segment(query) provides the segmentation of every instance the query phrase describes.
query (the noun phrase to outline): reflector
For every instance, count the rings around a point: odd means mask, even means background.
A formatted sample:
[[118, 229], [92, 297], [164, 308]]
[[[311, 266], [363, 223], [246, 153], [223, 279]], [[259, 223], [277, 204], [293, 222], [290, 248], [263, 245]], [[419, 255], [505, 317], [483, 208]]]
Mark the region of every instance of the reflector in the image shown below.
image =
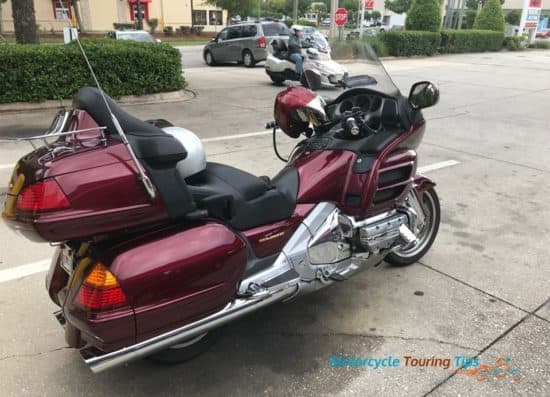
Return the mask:
[[17, 199], [17, 209], [25, 211], [40, 211], [57, 209], [61, 209], [69, 207], [69, 201], [57, 183], [54, 179], [49, 179], [33, 184], [24, 188], [19, 195]]
[[84, 280], [75, 298], [75, 302], [86, 309], [97, 310], [106, 310], [126, 305], [127, 301], [126, 297], [115, 276], [109, 271], [107, 267], [98, 262]]

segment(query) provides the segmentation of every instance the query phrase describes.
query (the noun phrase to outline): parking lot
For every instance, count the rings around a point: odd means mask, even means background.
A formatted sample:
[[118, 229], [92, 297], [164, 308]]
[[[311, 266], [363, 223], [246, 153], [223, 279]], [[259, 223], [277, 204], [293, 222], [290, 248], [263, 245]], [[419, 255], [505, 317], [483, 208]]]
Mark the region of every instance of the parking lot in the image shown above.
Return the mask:
[[[376, 394], [396, 396], [499, 395], [550, 395], [550, 211], [547, 204], [550, 193], [550, 51], [528, 51], [440, 56], [431, 58], [387, 59], [384, 64], [404, 94], [414, 81], [431, 80], [441, 88], [440, 105], [426, 110], [427, 132], [419, 150], [420, 166], [445, 165], [427, 172], [436, 182], [443, 214], [439, 235], [431, 251], [418, 263], [402, 269], [383, 264], [347, 281], [287, 304], [278, 304], [226, 327], [220, 341], [207, 353], [184, 365], [161, 366], [145, 360], [95, 375], [83, 364], [77, 351], [66, 348], [63, 331], [51, 314], [56, 309], [44, 288], [44, 271], [22, 277], [19, 266], [44, 267], [53, 247], [29, 242], [0, 224], [0, 396], [74, 396], [156, 395], [247, 396], [367, 396]], [[182, 50], [185, 75], [196, 98], [184, 102], [126, 106], [127, 110], [143, 119], [164, 118], [190, 129], [204, 139], [209, 160], [237, 166], [258, 175], [274, 175], [283, 165], [272, 152], [270, 135], [263, 128], [272, 118], [274, 97], [281, 88], [273, 86], [260, 65], [252, 69], [234, 66], [211, 68], [202, 65], [200, 47]], [[55, 110], [24, 113], [0, 113], [0, 137], [47, 129]], [[462, 358], [477, 358], [483, 365], [496, 366], [498, 358], [509, 358], [509, 364], [522, 376], [484, 379], [474, 374], [457, 373], [455, 363]], [[31, 147], [21, 143], [0, 143], [0, 195], [5, 195], [12, 164]], [[400, 358], [402, 365], [390, 368], [345, 368], [331, 365], [331, 357]], [[451, 359], [451, 367], [403, 365], [405, 357]], [[282, 139], [282, 150], [290, 151], [290, 140]]]

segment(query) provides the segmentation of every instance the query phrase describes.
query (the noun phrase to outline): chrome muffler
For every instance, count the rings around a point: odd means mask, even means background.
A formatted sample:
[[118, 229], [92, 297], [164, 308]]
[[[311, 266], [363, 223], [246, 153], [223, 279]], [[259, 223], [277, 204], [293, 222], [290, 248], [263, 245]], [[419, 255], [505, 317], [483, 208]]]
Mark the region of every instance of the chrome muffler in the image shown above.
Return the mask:
[[298, 280], [293, 283], [285, 283], [283, 288], [260, 296], [253, 296], [246, 298], [236, 298], [223, 309], [213, 314], [195, 322], [130, 346], [108, 353], [103, 353], [93, 348], [86, 348], [79, 351], [85, 362], [94, 373], [98, 373], [132, 361], [138, 360], [209, 331], [274, 303], [281, 301], [297, 292], [298, 286]]

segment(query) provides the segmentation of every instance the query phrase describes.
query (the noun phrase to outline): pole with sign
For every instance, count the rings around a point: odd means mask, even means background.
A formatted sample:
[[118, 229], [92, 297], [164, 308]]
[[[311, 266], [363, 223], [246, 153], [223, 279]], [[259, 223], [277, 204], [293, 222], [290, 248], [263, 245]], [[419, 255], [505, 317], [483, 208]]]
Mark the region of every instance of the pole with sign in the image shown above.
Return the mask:
[[529, 41], [531, 44], [534, 43], [536, 31], [539, 21], [541, 13], [542, 7], [542, 0], [524, 0], [522, 14], [520, 22], [519, 30], [519, 34], [522, 35], [524, 30], [528, 30], [529, 34]]
[[341, 41], [343, 34], [343, 28], [346, 23], [348, 18], [348, 14], [346, 9], [344, 8], [338, 8], [334, 14], [334, 18], [335, 22], [338, 27], [339, 31], [339, 38]]

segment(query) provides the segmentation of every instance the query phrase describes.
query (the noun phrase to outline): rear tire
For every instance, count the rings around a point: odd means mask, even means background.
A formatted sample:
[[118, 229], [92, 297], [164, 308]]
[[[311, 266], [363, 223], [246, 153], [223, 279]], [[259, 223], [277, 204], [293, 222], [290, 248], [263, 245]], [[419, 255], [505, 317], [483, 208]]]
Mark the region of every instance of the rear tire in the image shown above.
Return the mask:
[[170, 347], [148, 357], [151, 360], [163, 364], [176, 364], [185, 362], [191, 360], [210, 349], [217, 341], [221, 335], [221, 331], [219, 328], [203, 334], [189, 340]]
[[404, 266], [412, 264], [421, 259], [428, 251], [431, 247], [437, 235], [440, 223], [441, 213], [439, 200], [434, 187], [428, 189], [424, 192], [421, 204], [425, 210], [426, 222], [424, 226], [417, 235], [419, 241], [415, 246], [405, 250], [395, 250], [386, 256], [385, 261], [393, 265], [400, 266]]
[[284, 81], [285, 81], [284, 77], [282, 77], [275, 75], [269, 75], [272, 81], [275, 85], [279, 86], [283, 85]]
[[248, 50], [244, 50], [242, 56], [242, 62], [244, 65], [245, 66], [250, 68], [255, 66], [256, 62], [252, 53]]
[[204, 59], [205, 63], [209, 66], [215, 66], [216, 64], [216, 63], [212, 54], [211, 51], [206, 51], [204, 54]]

